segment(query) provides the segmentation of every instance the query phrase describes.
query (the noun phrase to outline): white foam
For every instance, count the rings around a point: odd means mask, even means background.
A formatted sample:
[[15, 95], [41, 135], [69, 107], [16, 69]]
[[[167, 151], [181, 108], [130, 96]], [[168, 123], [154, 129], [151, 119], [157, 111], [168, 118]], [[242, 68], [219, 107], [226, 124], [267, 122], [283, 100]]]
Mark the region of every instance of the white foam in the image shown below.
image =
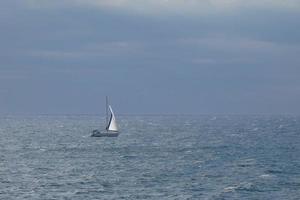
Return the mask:
[[263, 178], [271, 178], [273, 176], [269, 174], [263, 174], [258, 177]]
[[224, 192], [231, 192], [235, 191], [238, 187], [239, 186], [230, 186], [225, 188], [224, 187]]

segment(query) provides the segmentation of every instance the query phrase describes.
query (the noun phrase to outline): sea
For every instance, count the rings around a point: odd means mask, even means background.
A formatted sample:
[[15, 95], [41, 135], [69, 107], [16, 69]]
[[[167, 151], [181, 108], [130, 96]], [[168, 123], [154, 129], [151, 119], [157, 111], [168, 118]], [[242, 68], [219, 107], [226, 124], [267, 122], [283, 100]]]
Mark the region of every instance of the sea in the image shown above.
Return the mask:
[[11, 200], [25, 199], [36, 200], [49, 199], [78, 200], [101, 199], [148, 199], [157, 200], [171, 199], [183, 200], [193, 199], [216, 200], [264, 199], [281, 200], [300, 200], [300, 116], [280, 115], [198, 115], [132, 116], [118, 116], [117, 121], [121, 131], [120, 137], [112, 138], [100, 138], [90, 137], [92, 129], [104, 127], [104, 118], [100, 116], [77, 115], [57, 116], [0, 116], [0, 199]]

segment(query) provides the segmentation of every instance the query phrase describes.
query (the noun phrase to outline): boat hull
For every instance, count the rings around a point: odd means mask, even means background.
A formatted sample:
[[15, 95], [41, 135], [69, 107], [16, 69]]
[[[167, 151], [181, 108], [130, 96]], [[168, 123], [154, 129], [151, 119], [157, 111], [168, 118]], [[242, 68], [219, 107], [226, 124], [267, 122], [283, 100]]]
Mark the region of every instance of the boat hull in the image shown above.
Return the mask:
[[91, 137], [117, 137], [119, 134], [119, 132], [104, 131], [102, 132], [98, 130], [93, 130], [92, 133]]

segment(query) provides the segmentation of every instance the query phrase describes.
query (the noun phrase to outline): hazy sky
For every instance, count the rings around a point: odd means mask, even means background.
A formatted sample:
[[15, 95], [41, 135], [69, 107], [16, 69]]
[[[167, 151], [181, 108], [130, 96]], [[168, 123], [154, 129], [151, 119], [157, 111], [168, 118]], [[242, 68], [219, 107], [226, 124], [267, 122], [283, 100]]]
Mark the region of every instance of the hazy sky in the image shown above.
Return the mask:
[[129, 114], [179, 113], [194, 114], [273, 114], [288, 113], [300, 115], [300, 0], [254, 0], [250, 1], [240, 0], [1, 0], [0, 5], [0, 114], [103, 114], [105, 95], [109, 95], [116, 113]]

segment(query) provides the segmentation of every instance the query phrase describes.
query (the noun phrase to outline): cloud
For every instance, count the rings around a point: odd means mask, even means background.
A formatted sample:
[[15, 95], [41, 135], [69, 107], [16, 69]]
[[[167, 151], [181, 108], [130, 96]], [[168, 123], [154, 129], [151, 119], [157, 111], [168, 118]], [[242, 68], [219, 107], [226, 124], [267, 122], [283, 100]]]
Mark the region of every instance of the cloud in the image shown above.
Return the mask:
[[242, 37], [234, 37], [216, 36], [214, 37], [190, 38], [182, 38], [177, 40], [178, 45], [189, 49], [193, 49], [193, 52], [199, 52], [193, 56], [197, 56], [191, 59], [192, 63], [201, 65], [218, 64], [235, 64], [256, 63], [262, 61], [266, 62], [267, 61], [271, 62], [276, 61], [278, 64], [283, 62], [287, 63], [291, 62], [291, 57], [293, 64], [300, 62], [296, 55], [300, 53], [300, 46], [292, 44], [285, 44], [268, 41]]
[[63, 6], [89, 6], [94, 8], [107, 9], [113, 9], [139, 13], [142, 14], [173, 14], [194, 15], [205, 14], [213, 12], [230, 12], [236, 10], [253, 8], [260, 9], [294, 10], [299, 11], [300, 9], [300, 0], [254, 0], [250, 1], [238, 0], [142, 0], [144, 1], [136, 0], [50, 0], [43, 0], [45, 1], [37, 0], [27, 0], [28, 5], [32, 7]]
[[289, 44], [279, 44], [275, 42], [254, 39], [248, 38], [234, 37], [234, 38], [222, 36], [217, 36], [215, 37], [192, 38], [186, 38], [178, 39], [178, 43], [183, 45], [203, 47], [208, 47], [208, 48], [222, 51], [227, 52], [255, 52], [259, 54], [262, 53], [279, 54], [285, 51], [291, 51], [296, 52], [294, 51], [300, 52], [300, 46]]
[[136, 54], [140, 52], [141, 52], [142, 46], [140, 43], [132, 41], [113, 41], [111, 42], [91, 43], [87, 44], [80, 48], [73, 50], [75, 49], [69, 50], [62, 50], [58, 49], [52, 50], [44, 50], [46, 49], [35, 50], [28, 52], [29, 56], [45, 58], [64, 59], [77, 59], [93, 57], [99, 57], [97, 56], [106, 57], [126, 55], [128, 56], [132, 54]]

